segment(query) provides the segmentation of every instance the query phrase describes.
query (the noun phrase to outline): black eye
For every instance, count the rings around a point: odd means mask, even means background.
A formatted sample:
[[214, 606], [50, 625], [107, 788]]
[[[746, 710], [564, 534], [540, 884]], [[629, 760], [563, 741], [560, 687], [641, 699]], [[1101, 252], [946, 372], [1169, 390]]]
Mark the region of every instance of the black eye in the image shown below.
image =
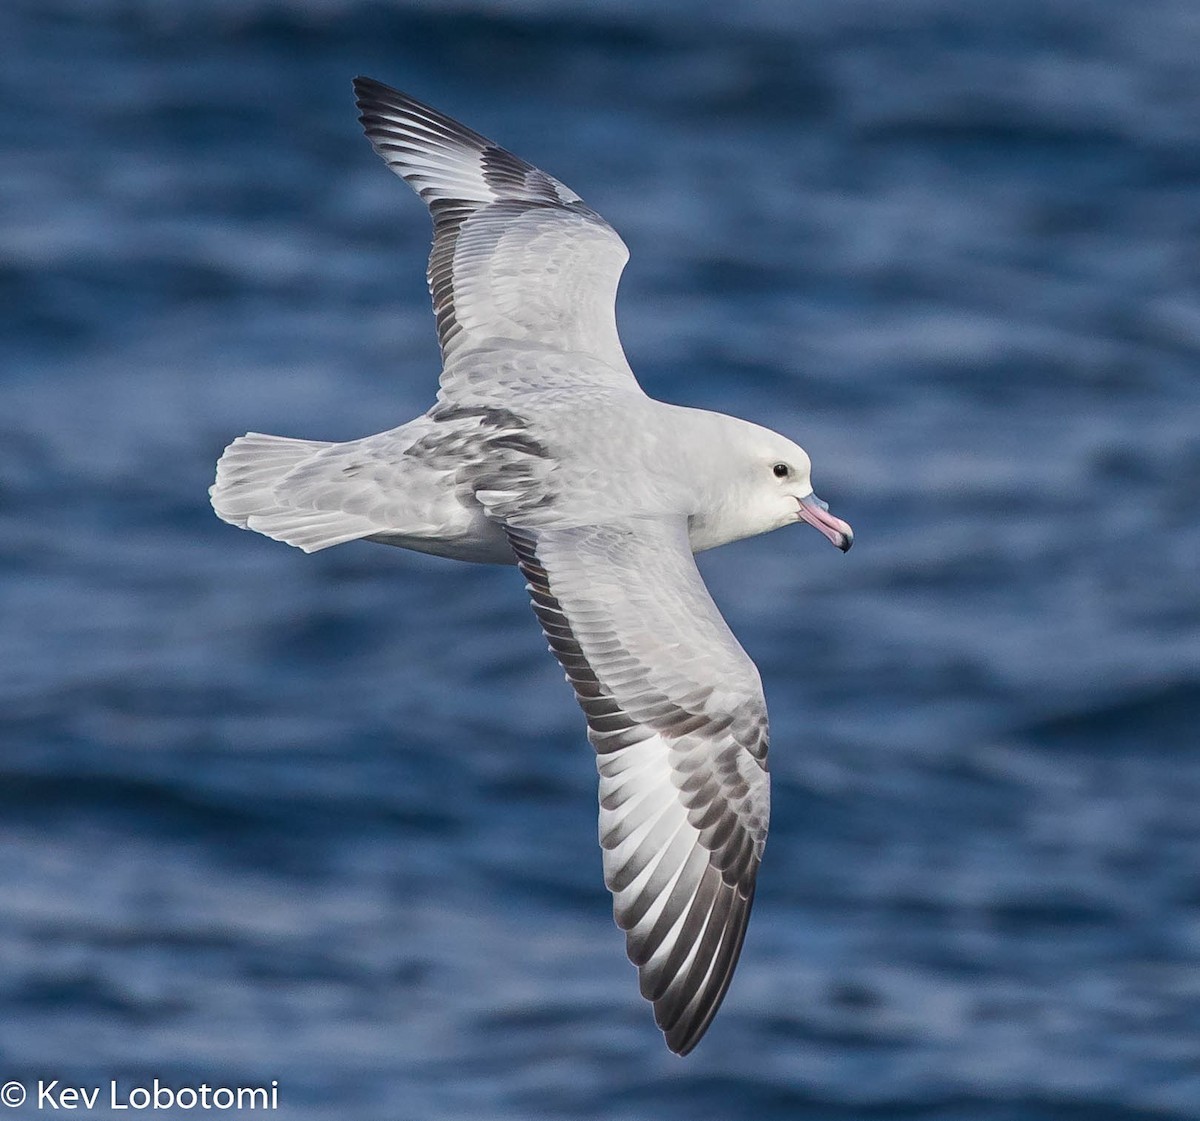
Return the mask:
[[780, 462], [773, 465], [772, 471], [776, 477], [782, 479], [788, 477], [790, 473], [790, 467], [785, 463]]

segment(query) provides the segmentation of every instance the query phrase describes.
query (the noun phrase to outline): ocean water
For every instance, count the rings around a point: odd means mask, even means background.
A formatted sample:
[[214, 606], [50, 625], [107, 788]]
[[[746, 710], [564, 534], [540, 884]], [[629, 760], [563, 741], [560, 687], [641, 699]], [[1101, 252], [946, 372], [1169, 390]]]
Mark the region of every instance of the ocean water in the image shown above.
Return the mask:
[[[0, 889], [0, 1080], [279, 1086], [280, 1115], [300, 1119], [919, 1119], [923, 1121], [1192, 1121], [1200, 1112], [1200, 23], [1184, 0], [1050, 0], [984, 5], [961, 0], [757, 0], [744, 4], [315, 0], [6, 0], [0, 17]], [[845, 558], [808, 530], [787, 530], [706, 555], [700, 565], [728, 621], [761, 668], [772, 714], [773, 824], [746, 947], [729, 997], [703, 1044], [684, 1061], [666, 1053], [612, 923], [595, 840], [595, 772], [579, 714], [531, 618], [516, 571], [463, 566], [359, 542], [310, 556], [219, 523], [206, 504], [214, 460], [246, 429], [341, 440], [398, 424], [430, 405], [439, 361], [423, 277], [428, 218], [359, 135], [348, 80], [365, 72], [440, 106], [564, 180], [616, 226], [633, 250], [617, 308], [628, 355], [650, 393], [771, 423], [811, 451], [818, 491], [858, 534]]]

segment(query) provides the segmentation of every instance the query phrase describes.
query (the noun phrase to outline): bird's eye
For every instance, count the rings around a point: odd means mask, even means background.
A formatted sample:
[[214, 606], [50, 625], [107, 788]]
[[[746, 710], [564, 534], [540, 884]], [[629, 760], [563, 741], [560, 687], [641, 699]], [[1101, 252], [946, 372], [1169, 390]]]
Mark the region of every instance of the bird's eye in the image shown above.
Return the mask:
[[775, 464], [774, 464], [772, 469], [775, 476], [780, 479], [787, 478], [790, 473], [790, 467], [785, 463], [780, 462]]

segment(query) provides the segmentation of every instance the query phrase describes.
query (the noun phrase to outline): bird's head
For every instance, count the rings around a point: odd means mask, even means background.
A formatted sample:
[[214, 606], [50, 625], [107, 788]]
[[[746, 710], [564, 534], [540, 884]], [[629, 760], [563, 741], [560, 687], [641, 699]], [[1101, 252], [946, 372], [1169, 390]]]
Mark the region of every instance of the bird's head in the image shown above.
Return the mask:
[[853, 543], [853, 531], [849, 524], [831, 514], [827, 503], [818, 498], [814, 492], [811, 477], [811, 459], [803, 448], [778, 433], [754, 426], [757, 430], [748, 450], [750, 459], [746, 466], [749, 476], [750, 492], [755, 514], [765, 522], [768, 530], [802, 520], [820, 531], [831, 543], [844, 552], [848, 551]]

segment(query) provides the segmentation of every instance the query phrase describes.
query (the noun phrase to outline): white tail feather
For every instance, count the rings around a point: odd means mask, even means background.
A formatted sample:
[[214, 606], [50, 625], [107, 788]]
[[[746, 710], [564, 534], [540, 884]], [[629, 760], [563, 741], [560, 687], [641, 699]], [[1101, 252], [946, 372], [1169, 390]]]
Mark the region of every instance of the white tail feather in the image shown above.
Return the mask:
[[329, 442], [303, 440], [258, 433], [248, 433], [229, 444], [218, 463], [216, 479], [209, 492], [213, 509], [222, 520], [244, 529], [252, 530], [310, 552], [378, 532], [378, 527], [368, 518], [343, 511], [299, 508], [288, 503], [284, 483], [291, 472], [320, 452], [332, 446]]

